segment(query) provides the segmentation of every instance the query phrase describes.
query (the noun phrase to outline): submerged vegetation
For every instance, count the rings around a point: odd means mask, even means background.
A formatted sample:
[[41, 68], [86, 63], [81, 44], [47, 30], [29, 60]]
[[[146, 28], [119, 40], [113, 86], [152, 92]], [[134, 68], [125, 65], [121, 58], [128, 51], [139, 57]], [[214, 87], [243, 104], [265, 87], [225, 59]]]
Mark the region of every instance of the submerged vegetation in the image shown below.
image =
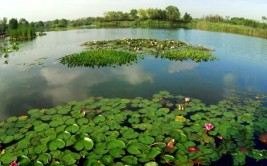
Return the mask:
[[179, 41], [171, 40], [144, 39], [116, 39], [118, 40], [98, 41], [88, 42], [84, 44], [88, 50], [83, 52], [70, 55], [61, 58], [60, 61], [61, 63], [66, 64], [70, 67], [81, 66], [93, 67], [98, 66], [98, 67], [109, 66], [113, 66], [125, 64], [129, 64], [132, 62], [136, 62], [138, 57], [143, 58], [144, 54], [149, 54], [154, 55], [157, 57], [164, 58], [176, 61], [181, 61], [190, 59], [196, 62], [205, 61], [209, 61], [218, 59], [212, 55], [210, 50], [201, 46], [193, 46], [187, 43]]
[[255, 163], [267, 159], [266, 142], [266, 107], [262, 106], [260, 100], [242, 99], [233, 98], [221, 101], [216, 105], [207, 106], [199, 100], [181, 96], [174, 96], [165, 91], [161, 91], [150, 100], [138, 97], [131, 99], [93, 97], [80, 102], [70, 102], [64, 105], [49, 109], [33, 109], [28, 112], [29, 116], [10, 117], [4, 122], [0, 123], [0, 153], [0, 165], [17, 164], [21, 166], [34, 164], [39, 165], [152, 165], [205, 165], [212, 164], [226, 156], [230, 156], [228, 164], [237, 165], [244, 165], [249, 158]]

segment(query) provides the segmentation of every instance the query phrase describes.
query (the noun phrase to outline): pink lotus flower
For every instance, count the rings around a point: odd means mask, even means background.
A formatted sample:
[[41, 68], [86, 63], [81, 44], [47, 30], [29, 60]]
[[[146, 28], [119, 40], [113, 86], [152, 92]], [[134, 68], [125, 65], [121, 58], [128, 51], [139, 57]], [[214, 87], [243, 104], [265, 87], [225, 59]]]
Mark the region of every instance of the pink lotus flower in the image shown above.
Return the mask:
[[190, 100], [190, 98], [188, 97], [187, 98], [186, 96], [185, 101], [187, 104]]
[[205, 126], [205, 130], [208, 131], [213, 129], [215, 127], [210, 123], [206, 123]]
[[14, 161], [10, 163], [10, 166], [18, 166], [19, 164], [15, 161]]

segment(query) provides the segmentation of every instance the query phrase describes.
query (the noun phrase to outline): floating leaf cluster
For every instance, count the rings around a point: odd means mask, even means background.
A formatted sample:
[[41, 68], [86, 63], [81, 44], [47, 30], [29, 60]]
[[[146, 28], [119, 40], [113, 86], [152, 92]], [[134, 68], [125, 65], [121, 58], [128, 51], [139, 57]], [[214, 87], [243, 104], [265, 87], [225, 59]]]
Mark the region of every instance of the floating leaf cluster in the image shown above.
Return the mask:
[[[260, 102], [250, 99], [239, 100], [231, 99], [224, 100], [215, 105], [207, 106], [198, 99], [192, 99], [186, 102], [184, 96], [174, 96], [166, 91], [161, 91], [150, 100], [139, 97], [131, 99], [93, 97], [80, 102], [70, 102], [64, 105], [49, 109], [33, 109], [28, 112], [29, 116], [11, 117], [4, 122], [0, 123], [0, 165], [7, 165], [15, 162], [21, 166], [26, 165], [110, 165], [118, 166], [129, 165], [144, 165], [149, 166], [166, 165], [210, 165], [226, 155], [232, 155], [233, 165], [243, 165], [248, 157], [258, 160], [267, 159], [267, 150], [256, 148], [255, 143], [258, 139], [257, 136], [267, 132], [267, 121], [266, 114], [267, 108], [262, 106]], [[178, 109], [181, 104], [184, 109]], [[209, 130], [204, 129], [209, 126]]]
[[19, 43], [15, 42], [11, 44], [7, 43], [9, 44], [6, 46], [1, 46], [0, 44], [0, 57], [3, 57], [4, 59], [4, 64], [8, 64], [9, 53], [11, 53], [13, 51], [17, 51], [19, 48]]
[[137, 60], [137, 56], [136, 54], [124, 51], [113, 50], [109, 49], [99, 49], [95, 50], [89, 50], [74, 54], [66, 56], [60, 59], [61, 64], [67, 64], [69, 68], [70, 67], [82, 66], [87, 67], [98, 67], [111, 66], [115, 66], [119, 65], [120, 66], [124, 64], [130, 64], [135, 62], [136, 64]]
[[70, 55], [61, 58], [61, 63], [66, 64], [70, 67], [81, 66], [87, 66], [91, 67], [98, 66], [113, 66], [125, 64], [129, 64], [129, 62], [135, 62], [139, 54], [142, 59], [145, 54], [155, 55], [157, 57], [163, 58], [176, 61], [181, 61], [190, 59], [196, 62], [205, 61], [211, 61], [217, 59], [216, 57], [212, 56], [211, 51], [213, 51], [202, 46], [194, 46], [184, 42], [173, 40], [142, 39], [116, 39], [118, 40], [98, 41], [88, 42], [84, 44], [88, 50], [83, 52]]

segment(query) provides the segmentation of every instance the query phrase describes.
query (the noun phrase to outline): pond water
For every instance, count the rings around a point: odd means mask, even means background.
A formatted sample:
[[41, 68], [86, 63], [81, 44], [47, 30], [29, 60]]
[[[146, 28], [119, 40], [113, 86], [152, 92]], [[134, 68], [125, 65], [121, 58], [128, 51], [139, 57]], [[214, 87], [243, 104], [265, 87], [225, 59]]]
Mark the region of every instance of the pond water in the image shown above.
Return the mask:
[[[259, 93], [267, 94], [267, 40], [263, 39], [239, 35], [195, 30], [175, 29], [130, 29], [87, 29], [66, 31], [48, 32], [46, 36], [38, 37], [34, 40], [20, 43], [20, 49], [9, 54], [8, 60], [8, 64], [4, 64], [5, 59], [2, 55], [0, 59], [0, 120], [3, 120], [10, 116], [17, 115], [24, 115], [30, 108], [48, 108], [74, 100], [82, 100], [92, 96], [117, 97], [121, 97], [126, 98], [139, 96], [150, 98], [155, 93], [161, 90], [166, 90], [175, 95], [178, 94], [200, 99], [207, 104], [214, 104], [227, 97], [238, 96], [254, 97]], [[219, 61], [195, 63], [191, 61], [177, 62], [161, 59], [157, 59], [152, 56], [145, 56], [144, 60], [140, 59], [138, 63], [130, 66], [94, 68], [68, 68], [67, 66], [60, 64], [58, 59], [63, 56], [83, 50], [82, 44], [87, 41], [116, 39], [119, 38], [145, 38], [168, 39], [180, 40], [192, 43], [196, 45], [200, 44], [206, 47], [214, 49], [214, 55], [218, 57]]]

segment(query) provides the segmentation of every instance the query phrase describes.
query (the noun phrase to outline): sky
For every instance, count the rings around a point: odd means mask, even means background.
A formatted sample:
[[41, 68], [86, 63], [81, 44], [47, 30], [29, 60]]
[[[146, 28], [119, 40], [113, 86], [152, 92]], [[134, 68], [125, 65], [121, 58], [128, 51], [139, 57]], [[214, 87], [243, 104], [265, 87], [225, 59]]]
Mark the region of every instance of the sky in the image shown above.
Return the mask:
[[212, 15], [218, 14], [222, 16], [239, 17], [252, 18], [250, 19], [261, 20], [262, 16], [267, 16], [267, 0], [0, 0], [0, 20], [4, 17], [11, 18], [24, 18], [29, 21], [44, 21], [65, 18], [70, 20], [85, 17], [103, 16], [106, 11], [119, 11], [128, 12], [132, 9], [140, 9], [155, 8], [164, 9], [170, 5], [176, 6], [183, 15], [186, 11], [194, 18], [200, 18], [207, 15], [214, 14]]

